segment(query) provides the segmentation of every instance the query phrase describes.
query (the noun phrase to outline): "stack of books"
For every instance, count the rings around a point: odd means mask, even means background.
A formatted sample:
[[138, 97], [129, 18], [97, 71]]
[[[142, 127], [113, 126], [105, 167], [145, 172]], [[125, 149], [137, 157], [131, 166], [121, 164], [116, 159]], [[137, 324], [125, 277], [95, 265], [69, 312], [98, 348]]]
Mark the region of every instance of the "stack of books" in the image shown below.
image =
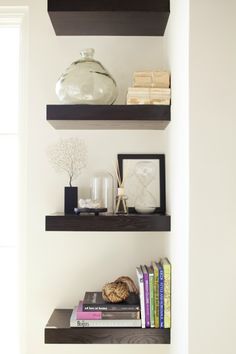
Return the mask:
[[160, 260], [160, 262], [152, 262], [150, 266], [140, 266], [136, 268], [140, 292], [141, 316], [142, 324], [142, 328], [171, 328], [171, 265], [168, 259], [165, 258]]
[[80, 301], [78, 306], [74, 308], [71, 316], [70, 323], [70, 327], [141, 327], [140, 306], [140, 302], [139, 295], [132, 293], [129, 296], [127, 300], [120, 303], [108, 303], [103, 300], [101, 292], [86, 292], [83, 301]]
[[109, 303], [103, 300], [101, 292], [86, 292], [84, 297], [74, 309], [70, 319], [70, 327], [131, 327], [154, 328], [171, 328], [171, 264], [167, 258], [163, 258], [158, 262], [153, 261], [150, 266], [142, 265], [136, 268], [139, 287], [139, 294], [131, 293], [126, 301], [119, 303]]
[[147, 104], [166, 105], [170, 105], [171, 90], [170, 89], [170, 76], [169, 72], [165, 71], [147, 71], [145, 72], [135, 72], [133, 76], [133, 87], [128, 88], [127, 100], [127, 104]]

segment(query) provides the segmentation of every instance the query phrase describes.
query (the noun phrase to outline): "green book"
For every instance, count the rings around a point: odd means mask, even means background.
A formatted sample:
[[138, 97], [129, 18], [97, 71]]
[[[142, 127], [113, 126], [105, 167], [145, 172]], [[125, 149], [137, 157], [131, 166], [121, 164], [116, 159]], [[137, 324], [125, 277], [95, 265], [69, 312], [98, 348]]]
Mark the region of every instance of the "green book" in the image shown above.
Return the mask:
[[166, 258], [165, 258], [161, 260], [161, 263], [163, 267], [164, 275], [164, 328], [170, 328], [171, 326], [171, 265], [168, 259]]
[[155, 328], [159, 328], [160, 327], [159, 314], [159, 271], [156, 261], [155, 263], [153, 260], [152, 265], [154, 272], [154, 324]]
[[153, 267], [151, 266], [149, 267], [147, 267], [149, 276], [149, 284], [150, 302], [150, 327], [154, 328], [155, 323], [154, 322], [154, 288], [154, 274]]

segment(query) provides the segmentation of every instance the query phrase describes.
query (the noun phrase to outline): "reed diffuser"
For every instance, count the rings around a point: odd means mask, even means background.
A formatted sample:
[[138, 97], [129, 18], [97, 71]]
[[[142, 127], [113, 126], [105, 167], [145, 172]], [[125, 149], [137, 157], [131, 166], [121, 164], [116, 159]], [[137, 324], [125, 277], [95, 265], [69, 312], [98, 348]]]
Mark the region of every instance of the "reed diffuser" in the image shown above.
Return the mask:
[[124, 175], [122, 180], [121, 177], [121, 175], [118, 163], [118, 161], [116, 161], [116, 166], [114, 166], [115, 171], [115, 175], [117, 180], [118, 187], [117, 192], [115, 207], [115, 213], [118, 214], [128, 214], [127, 199], [128, 199], [126, 195], [125, 196], [125, 192], [124, 185], [125, 177]]

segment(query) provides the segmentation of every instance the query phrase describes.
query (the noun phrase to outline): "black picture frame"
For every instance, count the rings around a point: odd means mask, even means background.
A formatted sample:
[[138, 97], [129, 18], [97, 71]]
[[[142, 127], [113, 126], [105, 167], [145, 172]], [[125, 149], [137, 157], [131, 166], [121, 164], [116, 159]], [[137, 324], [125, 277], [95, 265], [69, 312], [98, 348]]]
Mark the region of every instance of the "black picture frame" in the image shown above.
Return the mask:
[[[155, 214], [166, 214], [166, 196], [165, 165], [165, 155], [163, 154], [118, 154], [118, 163], [121, 176], [121, 179], [123, 179], [123, 171], [124, 173], [123, 165], [123, 161], [126, 160], [134, 160], [132, 159], [141, 160], [155, 160], [155, 159], [159, 160], [159, 180], [160, 202], [160, 206], [156, 207]], [[137, 214], [134, 207], [129, 207], [129, 213], [133, 213]]]

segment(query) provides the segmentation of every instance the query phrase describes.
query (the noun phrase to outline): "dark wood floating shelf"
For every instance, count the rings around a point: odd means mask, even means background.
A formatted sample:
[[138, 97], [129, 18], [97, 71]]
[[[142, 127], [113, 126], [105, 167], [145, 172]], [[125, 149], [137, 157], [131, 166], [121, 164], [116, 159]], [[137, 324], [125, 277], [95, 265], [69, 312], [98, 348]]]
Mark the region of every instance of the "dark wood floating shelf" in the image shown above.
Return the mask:
[[60, 104], [56, 105], [47, 105], [47, 120], [54, 128], [59, 129], [105, 129], [109, 130], [116, 129], [129, 129], [133, 130], [137, 129], [158, 130], [162, 130], [166, 128], [170, 121], [170, 106], [166, 105], [67, 105]]
[[149, 215], [131, 214], [123, 216], [119, 215], [100, 214], [99, 216], [89, 215], [72, 215], [57, 214], [46, 216], [46, 231], [117, 231], [115, 232], [124, 231], [130, 232], [135, 231], [135, 232], [156, 231], [170, 231], [170, 216], [166, 215], [153, 214]]
[[48, 12], [55, 31], [56, 35], [90, 35], [123, 36], [163, 36], [168, 20], [170, 12], [170, 0], [131, 0], [127, 1], [107, 0], [48, 0]]
[[69, 322], [72, 310], [64, 309], [55, 309], [45, 329], [45, 343], [48, 344], [170, 344], [170, 329], [156, 329], [152, 328], [148, 329], [136, 328], [106, 328], [69, 328]]

